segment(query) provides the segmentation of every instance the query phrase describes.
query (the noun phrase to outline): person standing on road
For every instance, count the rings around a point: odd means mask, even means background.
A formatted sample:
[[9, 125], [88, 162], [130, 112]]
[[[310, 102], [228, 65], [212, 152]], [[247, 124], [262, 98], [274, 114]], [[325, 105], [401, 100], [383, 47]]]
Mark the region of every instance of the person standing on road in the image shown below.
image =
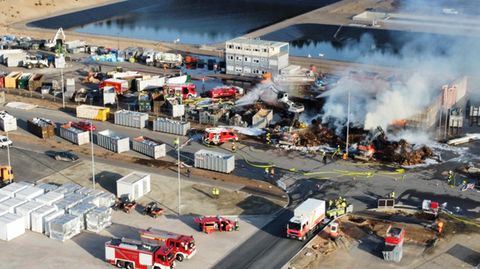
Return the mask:
[[326, 153], [324, 150], [322, 154], [323, 164], [326, 165], [327, 163], [327, 158]]
[[269, 172], [269, 168], [267, 167], [265, 167], [264, 170], [265, 173], [264, 174], [265, 178], [268, 178]]
[[275, 177], [275, 172], [274, 167], [271, 167], [270, 172], [271, 178], [274, 179]]
[[236, 150], [236, 146], [235, 142], [232, 142], [231, 147], [232, 152], [234, 152], [235, 154]]

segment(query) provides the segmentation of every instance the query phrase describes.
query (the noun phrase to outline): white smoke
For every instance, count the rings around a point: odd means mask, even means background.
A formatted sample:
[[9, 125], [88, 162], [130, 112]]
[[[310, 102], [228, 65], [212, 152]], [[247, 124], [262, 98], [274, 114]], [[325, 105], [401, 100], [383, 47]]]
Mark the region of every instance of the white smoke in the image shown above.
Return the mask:
[[251, 105], [260, 100], [266, 103], [273, 104], [277, 104], [277, 93], [281, 90], [277, 85], [272, 82], [264, 82], [257, 85], [246, 94], [236, 101], [235, 106], [242, 106]]

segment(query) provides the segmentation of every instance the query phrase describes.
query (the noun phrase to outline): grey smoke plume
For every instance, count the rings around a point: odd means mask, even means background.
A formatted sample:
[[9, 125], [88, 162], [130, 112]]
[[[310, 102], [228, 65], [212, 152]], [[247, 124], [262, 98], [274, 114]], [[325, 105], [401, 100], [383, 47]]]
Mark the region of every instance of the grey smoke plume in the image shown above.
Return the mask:
[[272, 82], [264, 82], [257, 85], [246, 94], [236, 101], [235, 106], [244, 106], [253, 104], [259, 100], [260, 100], [266, 103], [273, 104], [277, 104], [277, 93], [283, 89], [278, 88], [280, 87]]

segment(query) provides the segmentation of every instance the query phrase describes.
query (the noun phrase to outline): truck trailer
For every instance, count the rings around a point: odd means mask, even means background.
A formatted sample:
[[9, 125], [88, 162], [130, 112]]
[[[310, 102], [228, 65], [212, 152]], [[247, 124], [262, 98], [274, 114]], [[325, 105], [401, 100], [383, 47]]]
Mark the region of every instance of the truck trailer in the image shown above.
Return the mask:
[[291, 238], [295, 238], [303, 241], [313, 234], [313, 232], [317, 230], [325, 218], [325, 212], [326, 204], [324, 200], [309, 198], [302, 203], [296, 208], [294, 210], [294, 216], [290, 220], [287, 226], [287, 237]]

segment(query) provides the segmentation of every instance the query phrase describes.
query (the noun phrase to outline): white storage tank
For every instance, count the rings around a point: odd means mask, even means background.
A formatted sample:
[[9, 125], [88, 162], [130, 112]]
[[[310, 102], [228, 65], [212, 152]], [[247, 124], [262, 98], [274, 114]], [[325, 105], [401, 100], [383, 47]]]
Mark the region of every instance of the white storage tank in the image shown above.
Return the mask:
[[23, 216], [24, 220], [25, 229], [30, 229], [31, 227], [31, 213], [36, 210], [42, 207], [44, 205], [41, 203], [33, 201], [30, 201], [26, 203], [15, 208], [15, 213], [18, 215]]
[[49, 227], [49, 237], [53, 239], [58, 240], [63, 242], [70, 239], [75, 236], [79, 234], [81, 231], [82, 224], [80, 218], [77, 216], [66, 214], [52, 220], [48, 223]]
[[39, 196], [34, 199], [34, 201], [40, 202], [47, 205], [52, 205], [56, 202], [64, 198], [64, 194], [62, 193], [54, 192], [52, 191]]
[[140, 112], [124, 110], [121, 110], [114, 113], [114, 123], [117, 125], [127, 126], [130, 127], [142, 129], [145, 128], [148, 122], [148, 115], [149, 114]]
[[141, 137], [137, 137], [132, 140], [132, 149], [145, 155], [151, 157], [155, 159], [158, 159], [162, 157], [165, 157], [166, 153], [166, 145], [164, 144], [149, 138], [148, 137], [140, 136]]
[[150, 175], [148, 174], [136, 172], [133, 172], [129, 174], [116, 181], [117, 191], [117, 197], [128, 196], [133, 200], [137, 200], [138, 199], [150, 191]]
[[51, 213], [43, 217], [43, 230], [44, 234], [48, 236], [50, 235], [49, 228], [49, 222], [52, 220], [65, 214], [65, 211], [61, 209], [58, 209], [58, 210]]
[[15, 213], [15, 208], [27, 202], [28, 201], [16, 198], [10, 198], [0, 203], [0, 210], [5, 210], [9, 212], [10, 213]]
[[0, 217], [0, 239], [2, 240], [9, 241], [25, 233], [25, 229], [23, 217], [12, 213], [7, 213], [1, 216]]
[[17, 119], [6, 111], [0, 111], [0, 127], [4, 132], [8, 132], [17, 130]]
[[116, 133], [111, 130], [103, 130], [105, 131], [98, 132], [97, 135], [97, 144], [102, 147], [114, 152], [119, 153], [125, 152], [130, 150], [130, 142], [129, 137], [121, 135]]
[[44, 217], [58, 210], [57, 209], [56, 207], [51, 205], [43, 205], [43, 206], [39, 208], [32, 212], [31, 213], [31, 229], [33, 232], [42, 233], [44, 232]]
[[222, 153], [209, 150], [200, 150], [195, 153], [195, 157], [194, 164], [196, 168], [200, 168], [220, 172], [227, 173], [231, 173], [235, 168], [235, 156], [231, 154]]
[[28, 187], [28, 185], [15, 182], [14, 182], [0, 189], [0, 194], [2, 194], [6, 195], [10, 197], [14, 197], [16, 193]]
[[15, 197], [21, 199], [31, 201], [35, 198], [43, 194], [44, 194], [44, 189], [31, 186], [30, 186], [16, 193], [15, 192]]

